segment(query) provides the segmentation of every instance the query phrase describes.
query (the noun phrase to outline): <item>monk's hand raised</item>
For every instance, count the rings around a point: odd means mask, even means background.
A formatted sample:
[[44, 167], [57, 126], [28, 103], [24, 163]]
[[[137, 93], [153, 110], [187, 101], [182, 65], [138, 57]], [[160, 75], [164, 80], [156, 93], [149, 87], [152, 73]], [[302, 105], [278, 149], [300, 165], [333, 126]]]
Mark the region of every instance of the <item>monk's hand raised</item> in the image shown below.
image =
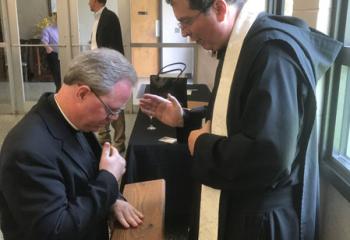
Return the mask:
[[141, 111], [149, 116], [155, 117], [160, 121], [165, 124], [174, 127], [179, 127], [183, 126], [183, 112], [182, 108], [180, 104], [175, 97], [169, 94], [167, 99], [157, 95], [149, 94], [145, 94], [141, 100], [140, 98], [140, 105]]
[[195, 155], [194, 154], [194, 150], [195, 144], [199, 136], [206, 133], [210, 133], [210, 122], [208, 121], [203, 127], [197, 130], [194, 130], [190, 132], [188, 139], [188, 146], [191, 156]]

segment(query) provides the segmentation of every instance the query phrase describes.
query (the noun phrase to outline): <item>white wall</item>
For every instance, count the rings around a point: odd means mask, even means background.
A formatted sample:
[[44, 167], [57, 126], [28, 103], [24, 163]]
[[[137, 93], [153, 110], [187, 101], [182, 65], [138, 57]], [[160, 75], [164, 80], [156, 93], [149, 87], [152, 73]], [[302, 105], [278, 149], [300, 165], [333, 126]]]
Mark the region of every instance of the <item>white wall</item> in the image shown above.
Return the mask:
[[321, 179], [321, 209], [320, 240], [350, 240], [350, 230], [349, 226], [350, 218], [350, 203], [329, 183], [327, 179]]
[[94, 19], [93, 14], [90, 10], [87, 0], [79, 0], [78, 3], [78, 10], [79, 28], [80, 44], [84, 45], [89, 43], [91, 36], [91, 31]]

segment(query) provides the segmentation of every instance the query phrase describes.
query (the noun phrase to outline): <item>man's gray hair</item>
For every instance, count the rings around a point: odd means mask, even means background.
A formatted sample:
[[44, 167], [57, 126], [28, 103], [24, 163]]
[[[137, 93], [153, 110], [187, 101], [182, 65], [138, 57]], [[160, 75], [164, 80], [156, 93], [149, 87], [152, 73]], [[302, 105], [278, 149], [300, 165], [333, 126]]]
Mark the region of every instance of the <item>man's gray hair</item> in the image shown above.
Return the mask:
[[123, 79], [129, 80], [133, 85], [136, 83], [137, 79], [136, 73], [133, 67], [129, 62], [122, 54], [115, 50], [104, 48], [98, 48], [98, 49], [87, 51], [74, 58], [69, 67], [69, 69], [64, 78], [64, 83], [68, 85], [79, 84], [84, 84], [88, 86], [99, 95], [103, 95], [108, 94], [114, 85], [119, 81]]
[[[211, 7], [215, 0], [188, 0], [190, 8], [190, 9], [194, 10], [198, 10], [202, 12], [207, 12], [207, 10]], [[238, 4], [240, 7], [243, 6], [246, 1], [247, 0], [225, 0], [226, 3], [230, 5], [234, 4]], [[167, 3], [172, 4], [173, 0], [166, 0]]]

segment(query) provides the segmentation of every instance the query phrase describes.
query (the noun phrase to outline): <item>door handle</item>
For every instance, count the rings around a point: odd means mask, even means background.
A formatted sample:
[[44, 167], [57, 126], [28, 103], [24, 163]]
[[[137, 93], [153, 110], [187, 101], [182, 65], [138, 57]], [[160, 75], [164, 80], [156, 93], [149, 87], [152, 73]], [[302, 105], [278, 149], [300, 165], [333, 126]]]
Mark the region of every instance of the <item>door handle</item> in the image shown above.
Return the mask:
[[155, 22], [155, 37], [160, 37], [160, 21], [157, 19]]

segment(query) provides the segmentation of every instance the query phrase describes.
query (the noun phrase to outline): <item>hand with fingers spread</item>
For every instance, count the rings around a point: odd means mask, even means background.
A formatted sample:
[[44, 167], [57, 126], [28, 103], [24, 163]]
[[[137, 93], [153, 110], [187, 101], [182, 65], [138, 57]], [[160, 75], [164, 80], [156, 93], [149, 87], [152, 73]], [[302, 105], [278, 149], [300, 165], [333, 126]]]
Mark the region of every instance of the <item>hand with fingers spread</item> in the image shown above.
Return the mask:
[[118, 199], [112, 207], [112, 215], [110, 221], [110, 225], [111, 229], [115, 228], [116, 221], [118, 221], [123, 227], [127, 228], [132, 227], [136, 227], [142, 224], [143, 222], [143, 214], [126, 201]]
[[167, 99], [164, 98], [157, 95], [149, 94], [145, 94], [141, 100], [140, 98], [140, 107], [142, 112], [148, 115], [156, 118], [163, 123], [172, 127], [183, 127], [183, 110], [180, 104], [175, 97], [169, 94]]
[[108, 142], [105, 142], [103, 146], [99, 167], [100, 170], [105, 170], [113, 174], [117, 181], [118, 180], [119, 180], [124, 173], [125, 172], [126, 162], [124, 158], [119, 154], [118, 150], [114, 147]]

